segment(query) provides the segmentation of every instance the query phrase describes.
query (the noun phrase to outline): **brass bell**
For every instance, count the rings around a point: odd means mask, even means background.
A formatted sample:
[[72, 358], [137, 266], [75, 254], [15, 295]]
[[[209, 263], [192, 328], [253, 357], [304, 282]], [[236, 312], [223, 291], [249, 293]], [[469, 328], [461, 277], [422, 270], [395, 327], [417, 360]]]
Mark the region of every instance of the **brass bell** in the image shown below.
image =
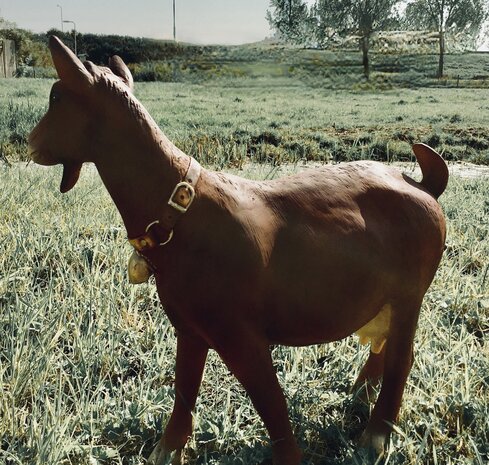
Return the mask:
[[148, 281], [150, 277], [153, 273], [153, 271], [147, 261], [138, 252], [134, 251], [131, 256], [128, 263], [128, 276], [130, 284], [140, 284]]

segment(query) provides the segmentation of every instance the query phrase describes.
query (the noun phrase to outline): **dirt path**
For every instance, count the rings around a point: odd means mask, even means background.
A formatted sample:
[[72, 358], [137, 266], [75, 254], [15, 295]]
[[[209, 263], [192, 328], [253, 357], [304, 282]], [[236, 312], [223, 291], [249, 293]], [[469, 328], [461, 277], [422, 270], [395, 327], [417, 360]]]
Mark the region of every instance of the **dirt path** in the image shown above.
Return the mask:
[[[309, 162], [304, 164], [283, 164], [278, 167], [272, 167], [269, 165], [262, 165], [253, 163], [249, 163], [244, 166], [242, 170], [229, 170], [236, 174], [247, 177], [247, 173], [252, 173], [252, 177], [261, 177], [255, 175], [259, 173], [264, 177], [270, 179], [317, 167], [323, 165], [323, 163], [317, 162]], [[480, 178], [489, 180], [489, 166], [479, 165], [463, 162], [448, 162], [450, 176], [454, 176], [466, 179], [473, 179]], [[395, 162], [391, 164], [396, 167], [401, 171], [410, 176], [417, 179], [421, 178], [421, 171], [419, 165], [415, 162]]]
[[[479, 165], [463, 162], [448, 162], [450, 176], [454, 176], [466, 179], [477, 179], [475, 178], [489, 179], [489, 166]], [[421, 171], [419, 165], [413, 162], [414, 163], [393, 163], [393, 165], [399, 168], [403, 172], [415, 178], [421, 177]]]

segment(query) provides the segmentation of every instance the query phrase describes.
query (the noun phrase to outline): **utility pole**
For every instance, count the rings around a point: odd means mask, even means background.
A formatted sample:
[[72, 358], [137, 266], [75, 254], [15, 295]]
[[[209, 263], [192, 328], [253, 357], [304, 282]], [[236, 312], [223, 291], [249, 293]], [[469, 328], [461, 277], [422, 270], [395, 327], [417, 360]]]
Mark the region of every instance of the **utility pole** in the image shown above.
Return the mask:
[[74, 43], [74, 52], [77, 57], [77, 38], [76, 25], [74, 21], [66, 20], [64, 20], [63, 23], [69, 23], [73, 24]]
[[64, 32], [63, 25], [64, 21], [63, 20], [63, 13], [62, 6], [58, 4], [57, 6], [60, 10], [61, 24], [61, 32]]
[[173, 40], [176, 41], [176, 8], [175, 1], [177, 0], [173, 0]]

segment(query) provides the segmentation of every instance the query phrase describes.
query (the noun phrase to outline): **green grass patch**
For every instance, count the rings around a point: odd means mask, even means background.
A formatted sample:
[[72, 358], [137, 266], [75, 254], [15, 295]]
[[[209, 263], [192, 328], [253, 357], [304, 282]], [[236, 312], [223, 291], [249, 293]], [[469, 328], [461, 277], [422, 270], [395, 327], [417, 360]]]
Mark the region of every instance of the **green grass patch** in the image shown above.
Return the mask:
[[[242, 79], [237, 80], [211, 81], [205, 84], [177, 83], [137, 83], [136, 94], [166, 134], [181, 148], [205, 163], [220, 167], [227, 166], [241, 166], [247, 161], [270, 162], [276, 164], [301, 161], [342, 161], [366, 158], [382, 160], [410, 160], [410, 145], [415, 142], [425, 142], [442, 152], [447, 160], [462, 160], [482, 164], [489, 164], [489, 102], [484, 89], [401, 89], [379, 92], [360, 90], [354, 91], [322, 89], [295, 81], [271, 79]], [[14, 79], [0, 81], [0, 158], [12, 162], [27, 159], [27, 138], [30, 131], [46, 110], [51, 80]]]

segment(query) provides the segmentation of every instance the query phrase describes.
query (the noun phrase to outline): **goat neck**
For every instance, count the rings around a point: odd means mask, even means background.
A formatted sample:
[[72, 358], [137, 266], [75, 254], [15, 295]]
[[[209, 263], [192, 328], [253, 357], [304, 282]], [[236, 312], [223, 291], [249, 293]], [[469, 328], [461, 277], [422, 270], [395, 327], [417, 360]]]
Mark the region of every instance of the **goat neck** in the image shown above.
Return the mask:
[[158, 219], [175, 186], [184, 176], [190, 162], [190, 157], [175, 147], [161, 131], [149, 115], [131, 95], [131, 98], [138, 107], [138, 117], [135, 121], [130, 114], [125, 122], [120, 116], [117, 125], [105, 129], [103, 135], [96, 145], [103, 152], [95, 157], [95, 164], [105, 185], [122, 216], [129, 237], [140, 235], [148, 224]]

